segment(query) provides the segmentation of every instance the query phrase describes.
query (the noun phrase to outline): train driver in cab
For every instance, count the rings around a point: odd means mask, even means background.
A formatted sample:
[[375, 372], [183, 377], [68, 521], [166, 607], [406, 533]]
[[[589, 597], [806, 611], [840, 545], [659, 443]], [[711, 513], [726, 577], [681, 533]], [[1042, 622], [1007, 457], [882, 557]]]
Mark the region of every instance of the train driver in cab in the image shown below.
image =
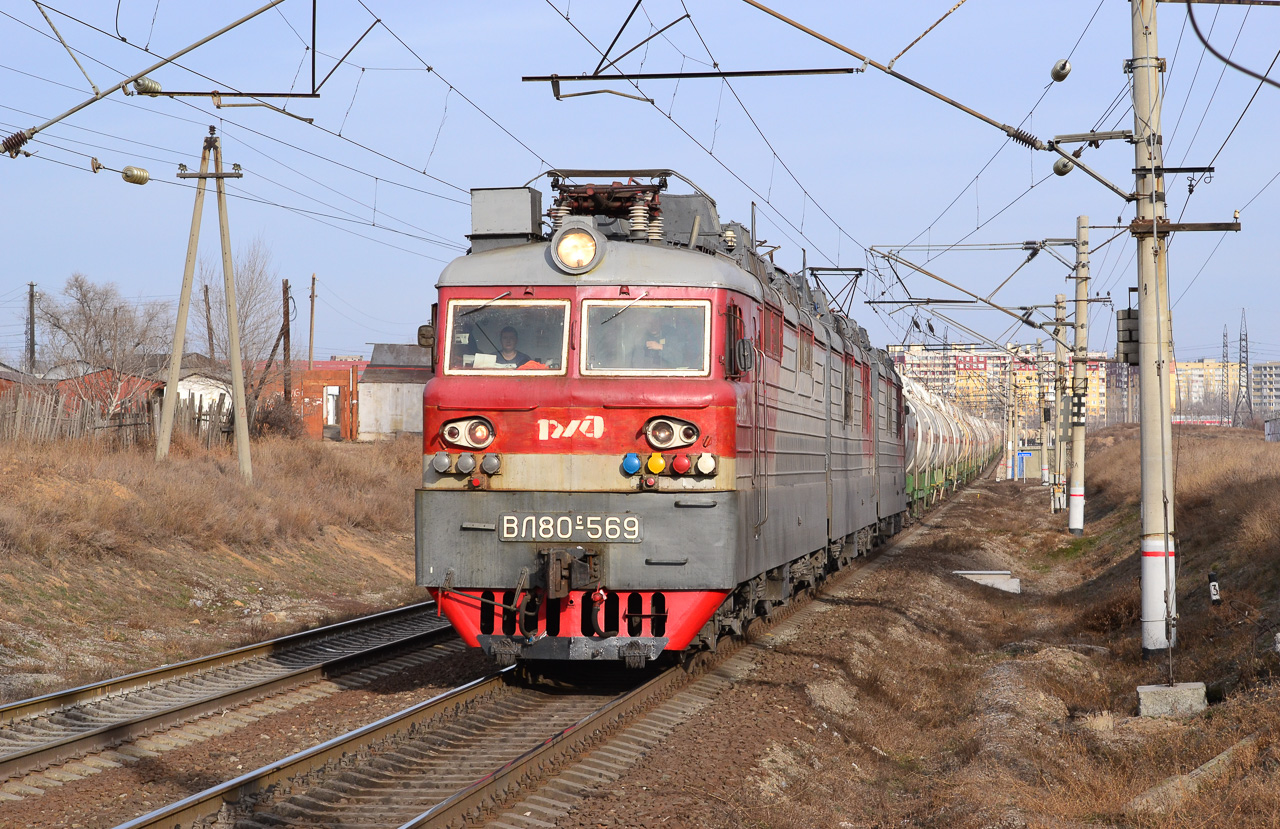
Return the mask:
[[533, 362], [533, 358], [518, 349], [518, 332], [513, 326], [505, 326], [500, 333], [500, 346], [495, 365], [499, 367], [512, 368], [519, 368], [529, 362]]
[[697, 346], [690, 342], [687, 333], [683, 332], [659, 309], [649, 309], [640, 346], [636, 349], [633, 362], [635, 368], [647, 369], [677, 369], [690, 367], [698, 360], [692, 355]]

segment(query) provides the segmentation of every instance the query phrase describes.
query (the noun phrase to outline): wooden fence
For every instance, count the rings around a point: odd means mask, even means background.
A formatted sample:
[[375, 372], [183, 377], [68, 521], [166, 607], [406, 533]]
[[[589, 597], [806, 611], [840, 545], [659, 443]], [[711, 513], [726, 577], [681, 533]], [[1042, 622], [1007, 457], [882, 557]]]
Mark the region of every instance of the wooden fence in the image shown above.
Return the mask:
[[[104, 412], [99, 404], [79, 397], [38, 388], [16, 386], [0, 394], [0, 441], [43, 442], [61, 440], [96, 440], [122, 446], [153, 443], [158, 430], [161, 410], [160, 399], [138, 398], [119, 404], [113, 413]], [[190, 436], [207, 447], [229, 441], [231, 406], [225, 395], [221, 393], [216, 400], [205, 401], [203, 397], [180, 399], [175, 415], [174, 433]]]

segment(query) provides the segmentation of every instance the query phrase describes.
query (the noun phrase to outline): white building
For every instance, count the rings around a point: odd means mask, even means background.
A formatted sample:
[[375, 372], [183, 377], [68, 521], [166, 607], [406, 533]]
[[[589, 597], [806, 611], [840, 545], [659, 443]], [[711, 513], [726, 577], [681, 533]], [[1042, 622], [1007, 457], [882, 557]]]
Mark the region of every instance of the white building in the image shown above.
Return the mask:
[[372, 356], [360, 379], [358, 386], [359, 411], [357, 439], [362, 441], [393, 438], [403, 434], [423, 434], [423, 395], [425, 384], [432, 375], [432, 352], [415, 344], [374, 344]]

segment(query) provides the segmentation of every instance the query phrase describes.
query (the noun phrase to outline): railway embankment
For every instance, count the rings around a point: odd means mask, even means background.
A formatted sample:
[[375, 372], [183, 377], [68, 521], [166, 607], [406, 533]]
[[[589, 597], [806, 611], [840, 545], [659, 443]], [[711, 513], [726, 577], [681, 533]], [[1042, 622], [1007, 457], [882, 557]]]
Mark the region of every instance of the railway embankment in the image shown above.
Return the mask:
[[[1181, 552], [1179, 647], [1173, 665], [1175, 680], [1205, 681], [1215, 702], [1202, 714], [1180, 720], [1138, 718], [1136, 686], [1168, 680], [1168, 664], [1141, 661], [1138, 622], [1137, 433], [1125, 427], [1099, 432], [1090, 441], [1086, 536], [1076, 539], [1065, 532], [1065, 515], [1048, 514], [1049, 495], [1041, 486], [983, 479], [916, 524], [872, 573], [836, 584], [811, 606], [813, 622], [784, 637], [762, 636], [755, 644], [755, 668], [619, 781], [597, 791], [560, 826], [876, 827], [1279, 826], [1280, 692], [1272, 622], [1280, 618], [1276, 579], [1280, 569], [1280, 523], [1266, 518], [1280, 513], [1280, 446], [1264, 444], [1258, 432], [1189, 429], [1175, 432]], [[1016, 596], [951, 575], [961, 570], [1011, 570], [1023, 585]], [[1224, 604], [1211, 605], [1206, 578], [1212, 569], [1222, 584]], [[1189, 785], [1204, 777], [1205, 764], [1214, 771], [1211, 785]]]
[[254, 485], [241, 481], [233, 454], [179, 443], [169, 461], [158, 465], [147, 448], [106, 450], [89, 443], [0, 444], [0, 581], [5, 597], [0, 604], [0, 699], [12, 700], [212, 652], [422, 598], [425, 592], [413, 588], [412, 491], [420, 475], [420, 442], [413, 439], [375, 445], [331, 444], [269, 439], [254, 443]]

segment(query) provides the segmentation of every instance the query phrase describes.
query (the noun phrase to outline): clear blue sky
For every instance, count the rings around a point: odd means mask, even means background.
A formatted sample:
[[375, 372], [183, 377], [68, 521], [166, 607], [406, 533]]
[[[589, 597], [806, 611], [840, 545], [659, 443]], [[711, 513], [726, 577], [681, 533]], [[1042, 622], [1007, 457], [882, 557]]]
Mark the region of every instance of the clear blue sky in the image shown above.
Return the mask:
[[[522, 185], [550, 164], [567, 167], [671, 167], [716, 197], [723, 218], [748, 221], [751, 201], [761, 202], [758, 226], [786, 267], [798, 267], [805, 247], [809, 264], [868, 265], [864, 245], [932, 244], [903, 255], [978, 292], [990, 291], [1023, 261], [1023, 252], [942, 248], [953, 243], [995, 244], [1073, 235], [1077, 214], [1101, 226], [1128, 222], [1134, 211], [1078, 170], [1063, 179], [1049, 174], [1054, 157], [1008, 143], [1001, 132], [877, 72], [839, 76], [646, 83], [656, 106], [605, 94], [556, 102], [546, 85], [521, 84], [520, 75], [590, 72], [607, 45], [633, 4], [629, 1], [426, 3], [378, 0], [320, 0], [318, 72], [322, 78], [378, 15], [381, 20], [325, 85], [320, 100], [295, 100], [287, 109], [315, 120], [315, 126], [260, 108], [215, 109], [208, 100], [111, 96], [68, 118], [27, 145], [37, 158], [0, 158], [5, 257], [0, 277], [0, 355], [20, 353], [27, 281], [54, 292], [74, 270], [118, 284], [126, 296], [177, 298], [194, 193], [174, 177], [180, 162], [195, 168], [207, 125], [220, 125], [227, 160], [245, 168], [229, 206], [234, 245], [259, 236], [270, 246], [281, 276], [291, 279], [301, 312], [293, 340], [305, 347], [306, 293], [311, 273], [319, 275], [316, 355], [368, 353], [371, 341], [412, 341], [415, 326], [427, 319], [438, 271], [467, 245], [469, 188]], [[1241, 307], [1248, 307], [1252, 359], [1280, 359], [1272, 236], [1280, 206], [1280, 158], [1272, 151], [1280, 89], [1263, 86], [1230, 140], [1222, 144], [1259, 84], [1204, 53], [1178, 3], [1159, 5], [1160, 53], [1169, 62], [1163, 130], [1166, 165], [1205, 165], [1220, 150], [1213, 179], [1198, 185], [1184, 221], [1228, 221], [1241, 208], [1242, 234], [1182, 233], [1170, 250], [1175, 337], [1180, 359], [1219, 355], [1223, 324], [1230, 327], [1233, 360]], [[896, 62], [895, 68], [1003, 122], [1023, 125], [1041, 138], [1098, 128], [1133, 128], [1123, 62], [1130, 53], [1129, 3], [1117, 0], [1046, 3], [970, 0]], [[723, 70], [854, 66], [858, 62], [734, 0], [645, 0], [613, 54], [686, 13], [692, 16], [622, 61], [629, 71], [704, 70], [714, 57]], [[56, 0], [50, 15], [101, 89], [142, 68], [178, 49], [261, 5], [243, 0], [206, 4], [128, 0], [111, 3]], [[302, 90], [310, 85], [310, 3], [291, 0], [181, 60], [153, 74], [168, 90]], [[0, 2], [0, 133], [33, 126], [85, 99], [90, 87], [30, 1]], [[775, 8], [885, 63], [955, 4], [953, 0], [901, 3], [774, 0]], [[1217, 48], [1264, 72], [1280, 47], [1280, 9], [1197, 5], [1197, 17]], [[1050, 303], [1057, 292], [1071, 294], [1064, 266], [1042, 253], [997, 295], [1012, 304]], [[1135, 279], [1132, 239], [1126, 234], [1093, 255], [1094, 287], [1121, 300]], [[910, 317], [864, 306], [862, 291], [852, 312], [880, 345], [904, 340]], [[1132, 189], [1133, 148], [1113, 141], [1084, 159], [1125, 189]], [[89, 173], [89, 155], [108, 167], [146, 166], [153, 183], [137, 188], [108, 171]], [[1114, 348], [1114, 318], [1095, 305], [1091, 348]], [[958, 319], [994, 338], [1007, 327], [994, 312], [970, 312]], [[898, 268], [914, 296], [951, 296], [946, 288]], [[1169, 213], [1176, 220], [1187, 199], [1186, 177], [1169, 177]], [[211, 197], [206, 207], [201, 253], [216, 254], [217, 225]], [[1050, 66], [1070, 53], [1074, 72], [1048, 90]], [[878, 297], [886, 286], [870, 275], [863, 285]], [[1098, 228], [1091, 233], [1095, 246], [1117, 231]], [[951, 328], [952, 342], [972, 339]]]

